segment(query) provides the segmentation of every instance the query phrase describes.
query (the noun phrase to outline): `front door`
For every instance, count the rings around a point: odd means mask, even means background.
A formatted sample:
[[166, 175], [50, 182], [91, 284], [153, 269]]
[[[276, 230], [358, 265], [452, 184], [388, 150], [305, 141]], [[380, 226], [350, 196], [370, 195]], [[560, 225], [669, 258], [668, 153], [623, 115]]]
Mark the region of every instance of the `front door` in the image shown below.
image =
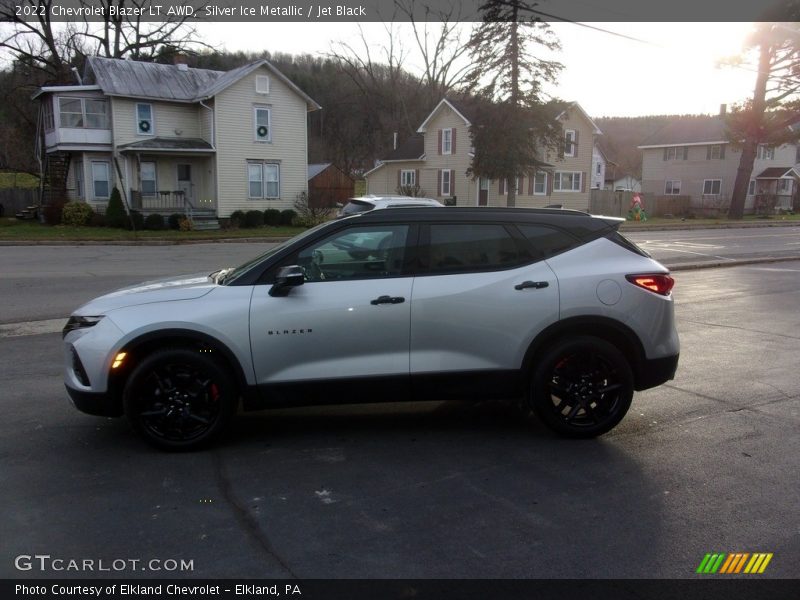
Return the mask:
[[282, 298], [268, 295], [269, 285], [256, 285], [251, 303], [250, 331], [255, 375], [268, 406], [299, 404], [370, 402], [407, 399], [409, 363], [409, 329], [412, 277], [403, 276], [405, 250], [410, 228], [406, 225], [350, 226], [310, 244], [283, 261], [281, 266], [298, 265], [304, 269], [306, 281]]
[[488, 202], [488, 198], [489, 180], [486, 178], [480, 178], [479, 185], [478, 206], [487, 206]]
[[184, 198], [193, 203], [192, 167], [191, 169], [191, 164], [177, 164], [177, 180], [178, 190], [183, 193]]

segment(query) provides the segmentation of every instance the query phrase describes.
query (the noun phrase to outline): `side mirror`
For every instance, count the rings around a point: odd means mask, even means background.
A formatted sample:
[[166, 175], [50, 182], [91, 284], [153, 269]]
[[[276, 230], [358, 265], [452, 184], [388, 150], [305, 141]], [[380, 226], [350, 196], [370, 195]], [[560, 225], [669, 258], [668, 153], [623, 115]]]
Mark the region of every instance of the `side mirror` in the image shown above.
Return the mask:
[[287, 296], [293, 287], [303, 285], [305, 279], [302, 267], [295, 265], [282, 267], [278, 273], [275, 282], [269, 290], [269, 295], [275, 297], [280, 297]]

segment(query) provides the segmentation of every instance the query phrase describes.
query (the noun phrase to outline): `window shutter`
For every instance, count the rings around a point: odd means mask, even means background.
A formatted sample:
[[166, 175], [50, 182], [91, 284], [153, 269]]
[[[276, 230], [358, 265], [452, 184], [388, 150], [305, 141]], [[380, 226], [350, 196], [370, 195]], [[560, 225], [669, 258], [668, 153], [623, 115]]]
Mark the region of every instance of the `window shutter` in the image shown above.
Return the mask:
[[[437, 196], [441, 196], [442, 194], [442, 172], [441, 170], [437, 170]], [[440, 142], [441, 140], [441, 130], [440, 133]]]
[[554, 178], [555, 180], [554, 172], [553, 174], [546, 176], [546, 194], [547, 196], [551, 196], [553, 192]]
[[417, 186], [421, 185], [420, 184], [419, 173], [419, 169], [415, 169], [415, 173], [414, 184]]
[[721, 145], [720, 153], [720, 157], [721, 159], [725, 159], [725, 145]]
[[505, 181], [502, 177], [499, 180], [499, 194], [502, 195], [505, 193]]
[[586, 191], [586, 172], [581, 172], [581, 191], [582, 193]]
[[456, 152], [456, 130], [454, 127], [451, 131], [451, 154], [455, 154]]
[[441, 155], [442, 153], [442, 143], [443, 133], [441, 129], [439, 129], [438, 132], [438, 154]]
[[666, 161], [667, 161], [667, 158], [668, 148], [665, 147], [663, 150], [663, 160]]
[[706, 160], [710, 160], [711, 158], [711, 152], [712, 146], [707, 146]]
[[529, 174], [528, 187], [528, 195], [532, 196], [534, 193], [534, 188], [535, 172]]
[[[684, 146], [683, 149], [683, 160], [688, 160], [688, 152], [689, 150], [688, 146]], [[677, 157], [677, 152], [676, 155]]]
[[455, 172], [454, 170], [450, 170], [450, 196], [455, 196]]
[[579, 131], [575, 129], [574, 136], [573, 147], [573, 151], [572, 153], [574, 157], [578, 157], [578, 151]]
[[402, 170], [400, 169], [398, 169], [397, 174], [397, 185], [398, 191], [401, 186], [402, 184], [401, 176]]

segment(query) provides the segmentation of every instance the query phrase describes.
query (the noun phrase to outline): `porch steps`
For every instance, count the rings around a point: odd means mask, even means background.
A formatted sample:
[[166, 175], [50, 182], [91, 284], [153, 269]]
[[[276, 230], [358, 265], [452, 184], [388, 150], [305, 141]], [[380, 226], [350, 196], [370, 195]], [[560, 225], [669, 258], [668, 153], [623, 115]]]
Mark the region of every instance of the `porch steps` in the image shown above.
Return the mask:
[[218, 230], [220, 226], [215, 210], [196, 210], [198, 209], [192, 211], [193, 230]]
[[35, 220], [38, 216], [39, 206], [29, 206], [26, 208], [21, 210], [15, 214], [15, 217], [20, 220]]

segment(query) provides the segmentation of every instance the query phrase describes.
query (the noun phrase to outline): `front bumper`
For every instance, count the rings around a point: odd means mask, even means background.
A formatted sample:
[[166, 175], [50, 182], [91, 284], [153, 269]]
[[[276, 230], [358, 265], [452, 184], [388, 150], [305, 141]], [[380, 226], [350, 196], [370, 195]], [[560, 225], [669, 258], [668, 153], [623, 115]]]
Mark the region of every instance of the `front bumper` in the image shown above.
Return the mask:
[[643, 361], [636, 378], [636, 384], [635, 389], [639, 391], [655, 387], [673, 379], [676, 372], [679, 360], [679, 354], [655, 359], [647, 359]]
[[88, 392], [75, 389], [65, 384], [67, 392], [74, 406], [79, 410], [84, 413], [97, 416], [116, 417], [121, 416], [122, 412], [121, 408], [114, 403], [110, 394], [103, 392]]

